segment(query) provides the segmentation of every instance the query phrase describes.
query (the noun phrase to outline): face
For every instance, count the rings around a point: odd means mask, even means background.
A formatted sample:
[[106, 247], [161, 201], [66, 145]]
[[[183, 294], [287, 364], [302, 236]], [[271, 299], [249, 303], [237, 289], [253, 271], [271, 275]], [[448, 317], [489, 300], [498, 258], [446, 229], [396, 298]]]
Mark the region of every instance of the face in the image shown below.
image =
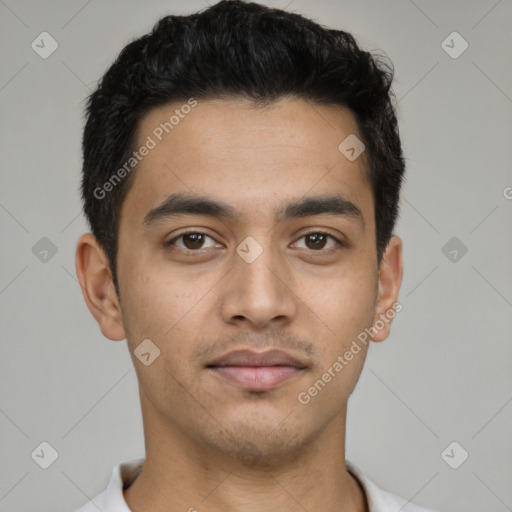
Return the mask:
[[[127, 340], [138, 376], [145, 428], [193, 439], [195, 444], [226, 454], [258, 455], [270, 458], [293, 454], [318, 436], [333, 420], [344, 419], [347, 401], [360, 375], [368, 345], [359, 343], [360, 351], [341, 366], [336, 366], [358, 336], [395, 303], [401, 279], [400, 242], [394, 236], [379, 270], [377, 263], [373, 201], [365, 152], [351, 162], [337, 147], [350, 134], [360, 135], [355, 118], [348, 109], [338, 106], [322, 106], [299, 100], [284, 99], [264, 109], [234, 99], [200, 101], [166, 133], [160, 128], [182, 104], [174, 104], [151, 110], [139, 124], [137, 149], [152, 139], [156, 144], [138, 164], [133, 183], [123, 203], [119, 231], [118, 268], [120, 303], [116, 298], [110, 281], [88, 287], [93, 293], [101, 288], [102, 314], [94, 310], [94, 298], [85, 297], [107, 338]], [[295, 360], [295, 367], [279, 366], [269, 370], [210, 366], [233, 350], [260, 352], [279, 349]], [[77, 256], [77, 267], [84, 292], [88, 295], [86, 264]], [[144, 351], [151, 364], [145, 365], [133, 354], [145, 339]], [[383, 340], [390, 330], [387, 324], [373, 339]], [[320, 378], [324, 384], [309, 392]]]

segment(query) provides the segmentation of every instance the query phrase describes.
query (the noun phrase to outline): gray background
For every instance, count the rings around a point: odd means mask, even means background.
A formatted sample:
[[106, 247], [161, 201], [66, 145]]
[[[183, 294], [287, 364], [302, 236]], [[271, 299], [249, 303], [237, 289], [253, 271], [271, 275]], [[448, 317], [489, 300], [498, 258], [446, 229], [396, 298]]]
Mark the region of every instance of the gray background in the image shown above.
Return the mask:
[[[366, 49], [382, 48], [395, 64], [401, 128], [408, 169], [397, 232], [404, 240], [405, 273], [400, 299], [404, 309], [396, 317], [391, 337], [383, 344], [372, 344], [367, 364], [349, 406], [347, 457], [379, 485], [422, 505], [453, 511], [512, 511], [512, 374], [511, 370], [512, 298], [512, 199], [511, 146], [511, 0], [453, 1], [284, 1], [264, 2], [308, 15], [322, 23], [352, 32]], [[87, 230], [79, 203], [80, 145], [84, 99], [126, 42], [148, 31], [160, 16], [173, 13], [188, 13], [207, 6], [204, 1], [42, 1], [0, 0], [1, 40], [0, 114], [2, 118], [0, 212], [2, 259], [0, 274], [0, 313], [2, 324], [0, 427], [2, 436], [0, 506], [5, 511], [65, 511], [77, 507], [106, 488], [113, 466], [123, 459], [145, 455], [137, 383], [125, 342], [105, 340], [84, 304], [75, 275], [73, 254], [78, 236]], [[48, 59], [42, 59], [30, 46], [42, 31], [48, 31], [60, 46]], [[43, 440], [58, 451], [58, 459], [45, 471], [30, 456]], [[454, 60], [440, 45], [455, 30], [470, 44], [464, 53]], [[440, 454], [453, 441], [460, 443], [450, 455], [456, 462], [464, 448], [470, 456], [458, 469], [451, 469]], [[58, 252], [42, 261], [36, 244], [43, 236], [51, 240]], [[457, 260], [452, 262], [454, 245], [443, 248], [452, 237], [460, 239]], [[469, 250], [461, 258], [461, 243]]]

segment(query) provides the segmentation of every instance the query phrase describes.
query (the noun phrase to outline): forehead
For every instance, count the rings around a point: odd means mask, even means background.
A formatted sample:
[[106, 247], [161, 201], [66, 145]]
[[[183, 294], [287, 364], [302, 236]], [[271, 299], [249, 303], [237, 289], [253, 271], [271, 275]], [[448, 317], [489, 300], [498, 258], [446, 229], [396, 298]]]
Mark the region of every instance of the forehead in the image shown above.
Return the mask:
[[328, 193], [340, 193], [366, 211], [366, 218], [373, 209], [371, 189], [368, 178], [366, 153], [351, 161], [338, 148], [348, 136], [361, 138], [356, 119], [350, 110], [341, 106], [327, 106], [296, 99], [282, 99], [263, 108], [239, 99], [177, 101], [151, 110], [140, 121], [137, 131], [135, 151], [145, 147], [149, 148], [137, 164], [133, 183], [123, 205], [123, 215], [128, 215], [133, 222], [141, 222], [148, 211], [173, 193], [180, 192], [212, 197], [232, 205], [242, 217], [256, 215], [261, 219], [274, 213], [284, 200]]

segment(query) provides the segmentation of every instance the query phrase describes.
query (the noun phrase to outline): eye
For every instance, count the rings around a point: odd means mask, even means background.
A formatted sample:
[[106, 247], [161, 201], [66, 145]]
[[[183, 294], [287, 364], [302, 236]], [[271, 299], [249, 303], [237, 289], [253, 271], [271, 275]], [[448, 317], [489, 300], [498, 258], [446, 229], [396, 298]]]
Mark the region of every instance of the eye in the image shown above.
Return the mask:
[[[314, 251], [319, 251], [331, 249], [337, 246], [341, 246], [345, 245], [333, 236], [327, 233], [321, 232], [311, 232], [302, 236], [299, 240], [305, 239], [305, 247], [299, 247], [301, 248], [310, 249]], [[331, 245], [328, 245], [329, 240], [331, 241]], [[293, 245], [298, 245], [298, 243]]]
[[[184, 233], [166, 242], [165, 246], [174, 246], [186, 251], [195, 251], [211, 247], [218, 245], [216, 241], [210, 236], [200, 232], [194, 232], [190, 232]], [[204, 245], [207, 239], [211, 241], [210, 245]]]

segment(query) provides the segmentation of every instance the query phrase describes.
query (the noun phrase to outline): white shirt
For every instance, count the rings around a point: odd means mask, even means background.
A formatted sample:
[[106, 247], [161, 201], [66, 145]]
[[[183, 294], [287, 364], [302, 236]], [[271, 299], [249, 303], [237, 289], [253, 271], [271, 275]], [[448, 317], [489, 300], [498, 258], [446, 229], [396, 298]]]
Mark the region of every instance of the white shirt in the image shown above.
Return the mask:
[[[131, 512], [127, 505], [123, 495], [123, 488], [128, 488], [141, 471], [145, 458], [136, 458], [123, 461], [114, 468], [107, 489], [77, 510], [75, 512], [118, 512]], [[369, 508], [369, 512], [436, 512], [436, 511], [419, 507], [393, 494], [380, 489], [361, 472], [358, 468], [348, 461], [346, 461], [347, 470], [359, 481], [365, 493]]]

